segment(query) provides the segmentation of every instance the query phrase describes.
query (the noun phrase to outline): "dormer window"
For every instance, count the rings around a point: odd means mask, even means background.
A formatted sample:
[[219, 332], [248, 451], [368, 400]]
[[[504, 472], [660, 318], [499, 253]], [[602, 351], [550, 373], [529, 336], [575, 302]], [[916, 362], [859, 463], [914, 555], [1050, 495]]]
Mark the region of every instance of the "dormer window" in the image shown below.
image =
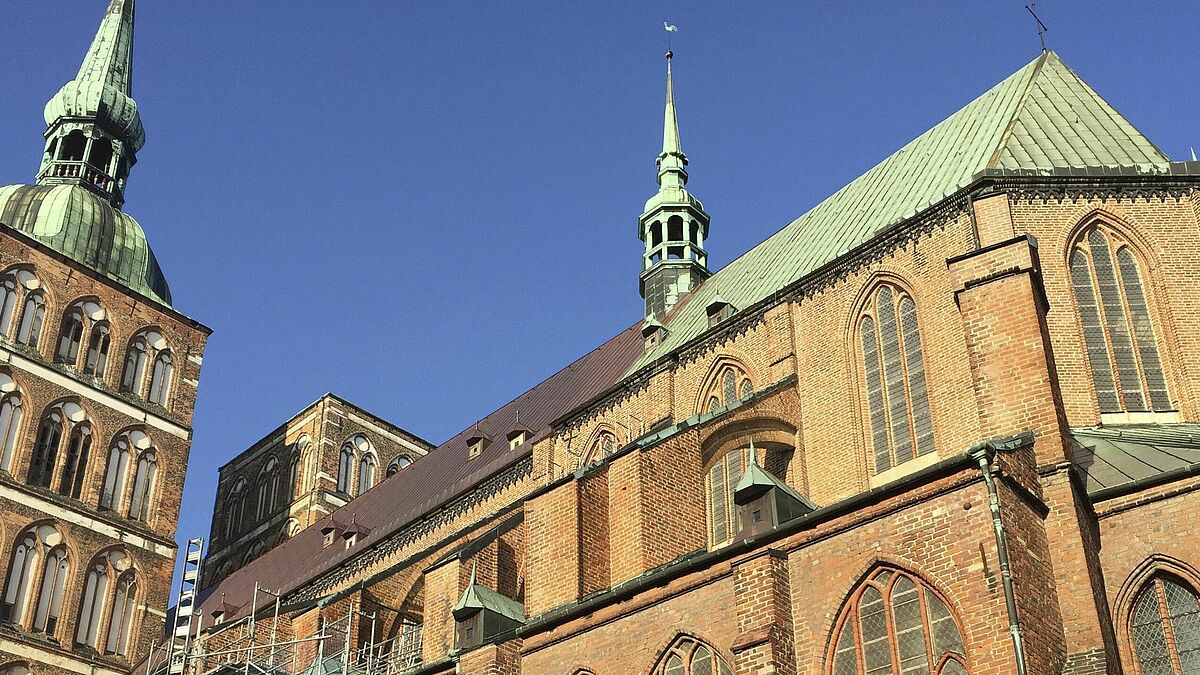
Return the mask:
[[333, 544], [342, 530], [335, 522], [331, 521], [321, 528], [321, 530], [323, 537], [323, 548], [327, 548]]
[[370, 530], [352, 521], [349, 527], [342, 533], [342, 537], [345, 543], [345, 548], [348, 550], [356, 545], [361, 539], [366, 537]]
[[474, 459], [481, 455], [489, 442], [489, 438], [480, 431], [477, 427], [473, 435], [467, 438], [468, 450], [468, 460]]
[[524, 444], [526, 439], [526, 436], [525, 432], [518, 432], [509, 438], [509, 450], [514, 450]]
[[347, 550], [351, 548], [356, 545], [357, 541], [357, 533], [348, 533], [344, 536], [345, 546]]
[[735, 312], [735, 308], [718, 293], [709, 303], [706, 307], [708, 322], [710, 328], [720, 323], [731, 316]]

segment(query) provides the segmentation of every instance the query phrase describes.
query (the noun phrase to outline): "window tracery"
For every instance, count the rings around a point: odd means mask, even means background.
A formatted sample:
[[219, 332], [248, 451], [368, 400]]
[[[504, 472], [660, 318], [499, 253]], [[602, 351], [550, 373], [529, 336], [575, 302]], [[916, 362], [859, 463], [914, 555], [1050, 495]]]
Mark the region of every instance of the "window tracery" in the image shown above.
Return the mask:
[[874, 457], [875, 473], [880, 473], [919, 456], [935, 452], [922, 349], [915, 303], [905, 292], [889, 284], [882, 284], [875, 292], [859, 320], [859, 335], [864, 366], [865, 396], [871, 431], [870, 442]]
[[[140, 332], [132, 339], [127, 350], [121, 382], [121, 390], [160, 406], [167, 407], [174, 369], [172, 352], [168, 343], [162, 335], [155, 330], [148, 329]], [[151, 371], [147, 379], [147, 370]]]
[[733, 670], [712, 647], [690, 636], [679, 636], [660, 658], [659, 664], [652, 671], [653, 675], [733, 675]]
[[1098, 223], [1087, 230], [1072, 247], [1069, 263], [1071, 280], [1085, 344], [1091, 377], [1096, 390], [1100, 413], [1175, 410], [1168, 391], [1140, 260], [1127, 241], [1116, 232]]
[[891, 568], [878, 569], [852, 594], [843, 607], [833, 642], [830, 675], [957, 675], [965, 673], [965, 651], [959, 627], [948, 607], [934, 591], [914, 576]]
[[1130, 619], [1130, 632], [1140, 675], [1184, 675], [1200, 671], [1200, 600], [1193, 589], [1176, 577], [1159, 574], [1148, 581], [1134, 599]]
[[587, 466], [611, 455], [616, 451], [619, 442], [615, 433], [606, 428], [602, 428], [595, 433], [593, 439], [584, 456], [582, 465]]
[[152, 514], [153, 495], [158, 471], [158, 464], [155, 452], [150, 449], [141, 454], [138, 460], [128, 514], [130, 518], [143, 522], [149, 522]]
[[346, 440], [342, 445], [339, 455], [339, 466], [337, 487], [339, 491], [353, 496], [360, 494], [374, 485], [375, 473], [375, 468], [377, 464], [376, 455], [372, 443], [362, 434], [356, 434]]
[[55, 476], [64, 437], [67, 439], [67, 456], [63, 474], [60, 478], [59, 493], [77, 498], [81, 495], [91, 441], [91, 425], [84, 410], [76, 402], [66, 401], [52, 406], [43, 415], [33, 449], [27, 479], [28, 484], [50, 489]]
[[712, 376], [700, 399], [702, 403], [702, 411], [711, 413], [722, 407], [727, 407], [740, 400], [748, 399], [754, 392], [754, 385], [743, 367], [731, 361], [727, 361], [718, 367]]
[[0, 281], [0, 334], [36, 348], [44, 316], [45, 306], [41, 283], [33, 270], [23, 267], [8, 270]]
[[132, 560], [125, 550], [115, 549], [98, 554], [89, 566], [80, 601], [79, 619], [76, 630], [75, 644], [100, 650], [101, 628], [107, 620], [111, 624], [115, 621], [127, 625], [130, 617], [113, 613], [125, 610], [130, 595], [127, 588], [124, 598], [110, 597], [110, 592], [119, 586], [121, 581], [131, 582], [133, 574]]
[[62, 535], [53, 525], [44, 524], [28, 528], [18, 535], [12, 554], [0, 609], [0, 623], [8, 623], [52, 635], [57, 631], [66, 581], [69, 574], [70, 563]]

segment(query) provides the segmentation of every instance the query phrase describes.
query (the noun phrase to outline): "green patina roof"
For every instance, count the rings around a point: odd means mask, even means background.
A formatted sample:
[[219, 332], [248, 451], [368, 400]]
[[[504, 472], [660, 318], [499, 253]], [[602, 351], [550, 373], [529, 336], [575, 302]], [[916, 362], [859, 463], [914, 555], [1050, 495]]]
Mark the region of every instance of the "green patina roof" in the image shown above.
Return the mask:
[[145, 141], [145, 134], [136, 103], [132, 97], [133, 42], [135, 4], [134, 0], [112, 0], [99, 29], [75, 79], [67, 82], [45, 106], [44, 117], [48, 126], [63, 118], [80, 118], [93, 119], [118, 134], [131, 145], [135, 152], [141, 149]]
[[718, 293], [737, 308], [745, 308], [800, 279], [849, 250], [862, 245], [888, 227], [913, 216], [965, 187], [981, 172], [988, 169], [1015, 169], [1049, 173], [1057, 167], [1122, 167], [1131, 172], [1151, 173], [1168, 171], [1169, 159], [1098, 95], [1052, 52], [1042, 55], [734, 261], [708, 279], [668, 321], [665, 339], [630, 367], [629, 374], [677, 348], [709, 328], [705, 309]]
[[169, 287], [141, 227], [136, 220], [111, 204], [107, 199], [80, 185], [63, 184], [59, 185], [13, 185], [0, 187], [0, 222], [29, 236], [74, 260], [139, 293], [169, 306], [172, 300]]

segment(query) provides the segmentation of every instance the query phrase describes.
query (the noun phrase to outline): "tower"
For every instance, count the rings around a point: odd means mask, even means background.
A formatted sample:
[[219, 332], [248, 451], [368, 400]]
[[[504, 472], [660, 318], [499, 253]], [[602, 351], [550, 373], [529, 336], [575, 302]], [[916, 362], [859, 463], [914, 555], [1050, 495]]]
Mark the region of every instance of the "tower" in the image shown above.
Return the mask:
[[638, 222], [638, 235], [645, 244], [639, 290], [645, 301], [645, 314], [647, 318], [659, 316], [669, 311], [679, 299], [710, 276], [707, 266], [707, 254], [703, 245], [708, 234], [709, 218], [701, 202], [686, 190], [688, 161], [681, 148], [674, 98], [671, 66], [673, 53], [666, 51], [667, 66], [663, 145], [657, 160], [659, 190], [647, 202]]
[[131, 96], [134, 0], [111, 0], [77, 75], [58, 90], [45, 107], [45, 148], [35, 184], [0, 186], [0, 523], [0, 569], [6, 570], [0, 600], [0, 662], [8, 673], [126, 673], [161, 639], [177, 547], [174, 541], [190, 447], [199, 374], [209, 329], [173, 308], [170, 290], [140, 224], [123, 211], [125, 180], [145, 137], [137, 107]]
[[96, 192], [117, 207], [123, 205], [125, 181], [139, 151], [144, 144], [145, 136], [136, 102], [132, 98], [133, 37], [135, 0], [113, 0], [75, 78], [64, 85], [45, 105], [44, 117], [47, 124], [45, 149], [37, 183], [44, 185], [71, 184], [81, 185]]

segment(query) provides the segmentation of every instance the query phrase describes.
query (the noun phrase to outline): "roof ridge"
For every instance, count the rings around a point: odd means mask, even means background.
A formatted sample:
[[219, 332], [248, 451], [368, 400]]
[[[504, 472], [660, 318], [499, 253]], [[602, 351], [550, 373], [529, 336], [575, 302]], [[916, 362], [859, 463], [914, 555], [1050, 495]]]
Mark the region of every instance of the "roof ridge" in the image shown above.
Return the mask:
[[1034, 84], [1038, 78], [1053, 51], [1045, 51], [1035, 61], [1036, 63], [1025, 83], [1025, 87], [1013, 109], [1012, 115], [1002, 134], [996, 147], [986, 163], [986, 168], [993, 168], [999, 160], [1012, 136], [1015, 127], [1028, 100]]

